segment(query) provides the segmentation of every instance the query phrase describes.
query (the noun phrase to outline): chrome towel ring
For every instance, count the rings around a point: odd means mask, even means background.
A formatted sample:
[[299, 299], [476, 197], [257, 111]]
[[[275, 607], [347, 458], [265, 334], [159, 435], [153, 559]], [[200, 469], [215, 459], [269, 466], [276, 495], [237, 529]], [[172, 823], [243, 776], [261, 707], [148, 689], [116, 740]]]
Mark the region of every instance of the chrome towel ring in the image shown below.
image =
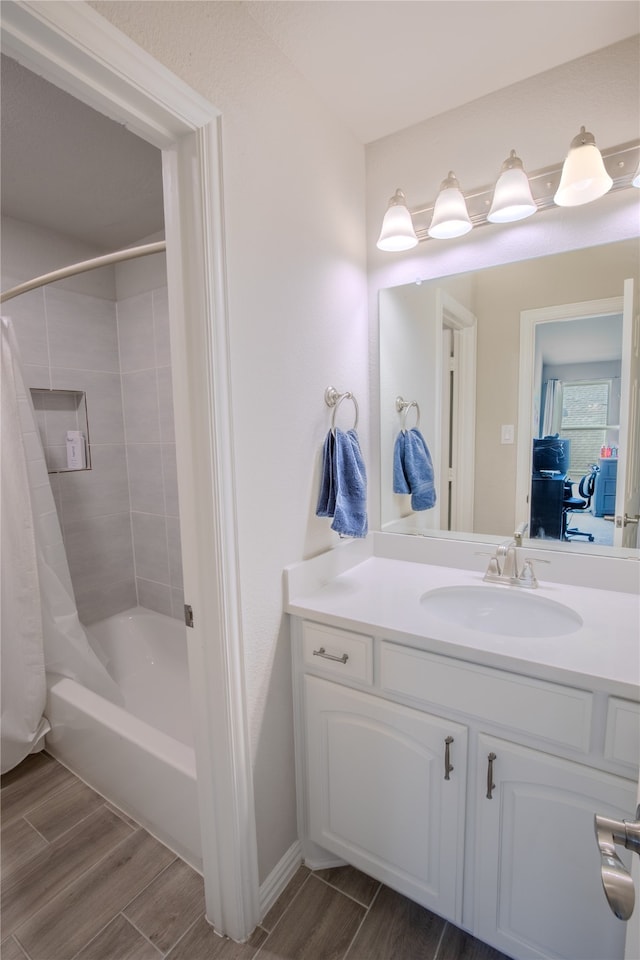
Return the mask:
[[354, 395], [350, 392], [339, 393], [333, 386], [328, 386], [325, 391], [324, 397], [326, 405], [333, 408], [333, 412], [331, 424], [331, 430], [335, 433], [335, 422], [338, 409], [343, 400], [348, 399], [353, 402], [355, 410], [355, 421], [351, 429], [357, 429], [359, 414], [358, 404]]
[[406, 423], [409, 410], [414, 407], [416, 411], [416, 419], [415, 428], [418, 428], [420, 424], [420, 408], [416, 400], [406, 401], [400, 395], [396, 397], [395, 406], [398, 413], [403, 413], [402, 431], [406, 432]]

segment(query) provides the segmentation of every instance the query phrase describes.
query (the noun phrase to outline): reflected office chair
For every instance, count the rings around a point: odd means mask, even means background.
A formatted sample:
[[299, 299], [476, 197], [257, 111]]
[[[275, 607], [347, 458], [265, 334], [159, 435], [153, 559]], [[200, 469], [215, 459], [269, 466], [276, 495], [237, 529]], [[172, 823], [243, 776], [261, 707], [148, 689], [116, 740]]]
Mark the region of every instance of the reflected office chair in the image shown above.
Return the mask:
[[570, 540], [579, 536], [586, 537], [590, 542], [594, 542], [594, 535], [580, 530], [576, 527], [569, 527], [569, 518], [575, 513], [589, 510], [595, 489], [596, 478], [599, 471], [599, 466], [593, 464], [590, 473], [582, 477], [578, 486], [579, 497], [572, 496], [572, 484], [569, 480], [565, 482], [565, 495], [563, 501], [563, 522], [564, 534], [563, 539]]

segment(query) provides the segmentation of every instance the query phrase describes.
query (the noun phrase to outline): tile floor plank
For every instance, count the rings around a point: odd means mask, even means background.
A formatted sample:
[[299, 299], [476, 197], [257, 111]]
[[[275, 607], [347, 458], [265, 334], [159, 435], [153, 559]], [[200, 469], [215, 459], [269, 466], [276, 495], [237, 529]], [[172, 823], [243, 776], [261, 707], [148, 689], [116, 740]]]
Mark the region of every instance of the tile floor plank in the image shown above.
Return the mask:
[[278, 958], [294, 958], [298, 960], [342, 960], [348, 946], [355, 934], [365, 914], [365, 908], [312, 875], [307, 880], [294, 900], [268, 937], [259, 954], [259, 960], [274, 960]]
[[119, 914], [85, 947], [77, 954], [74, 960], [161, 960], [162, 954], [137, 930], [133, 927], [125, 917]]
[[122, 912], [162, 953], [168, 952], [186, 931], [205, 911], [204, 888], [202, 877], [183, 861], [175, 860], [131, 903]]
[[298, 892], [305, 881], [312, 874], [308, 867], [301, 865], [292, 878], [285, 889], [277, 899], [261, 923], [261, 924], [267, 931], [271, 931]]
[[469, 934], [448, 923], [437, 954], [437, 960], [510, 960], [507, 956], [496, 949], [475, 938]]
[[268, 934], [260, 927], [256, 928], [247, 942], [242, 944], [236, 943], [224, 937], [218, 936], [203, 916], [195, 923], [178, 943], [174, 949], [167, 954], [165, 960], [253, 960], [260, 946]]
[[21, 817], [32, 808], [38, 805], [62, 788], [77, 780], [73, 774], [46, 753], [30, 754], [23, 762], [2, 776], [1, 783], [0, 801], [2, 809], [2, 819], [4, 824], [17, 817]]
[[41, 834], [50, 842], [55, 840], [68, 830], [95, 811], [104, 804], [103, 798], [80, 780], [76, 780], [27, 813], [24, 818]]
[[2, 856], [2, 872], [3, 880], [7, 879], [12, 871], [42, 850], [48, 847], [47, 841], [23, 818], [11, 820], [6, 826], [3, 825], [0, 837]]
[[0, 957], [4, 960], [28, 960], [27, 956], [21, 948], [13, 938], [14, 937], [9, 937], [1, 942], [0, 947]]
[[315, 871], [313, 875], [318, 877], [364, 905], [365, 907], [369, 907], [376, 893], [381, 886], [380, 882], [373, 879], [352, 866], [347, 865]]
[[131, 834], [104, 858], [45, 904], [43, 908], [14, 931], [16, 939], [33, 960], [68, 960], [87, 944], [100, 930], [175, 858], [174, 854], [144, 831], [140, 830]]
[[18, 926], [39, 910], [51, 899], [111, 851], [114, 846], [133, 834], [132, 829], [113, 813], [102, 808], [24, 864], [12, 871], [3, 884], [2, 899], [2, 925], [4, 934], [11, 933]]
[[368, 913], [355, 939], [347, 953], [344, 960], [434, 960], [446, 921], [405, 897], [383, 886]]

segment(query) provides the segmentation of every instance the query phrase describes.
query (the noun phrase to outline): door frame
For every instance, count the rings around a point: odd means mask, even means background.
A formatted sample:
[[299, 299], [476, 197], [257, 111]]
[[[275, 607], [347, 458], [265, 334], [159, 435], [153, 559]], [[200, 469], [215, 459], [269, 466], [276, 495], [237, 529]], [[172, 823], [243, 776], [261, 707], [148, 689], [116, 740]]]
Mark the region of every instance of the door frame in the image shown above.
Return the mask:
[[520, 311], [520, 348], [516, 467], [515, 526], [530, 519], [530, 505], [529, 501], [532, 467], [532, 442], [533, 390], [536, 328], [538, 324], [617, 314], [621, 314], [623, 309], [623, 296], [615, 297]]
[[194, 611], [194, 628], [186, 630], [189, 654], [207, 918], [218, 932], [240, 942], [248, 938], [259, 920], [259, 888], [251, 753], [244, 688], [232, 438], [220, 112], [86, 4], [26, 0], [2, 3], [2, 52], [162, 150], [168, 281], [181, 532], [186, 599]]

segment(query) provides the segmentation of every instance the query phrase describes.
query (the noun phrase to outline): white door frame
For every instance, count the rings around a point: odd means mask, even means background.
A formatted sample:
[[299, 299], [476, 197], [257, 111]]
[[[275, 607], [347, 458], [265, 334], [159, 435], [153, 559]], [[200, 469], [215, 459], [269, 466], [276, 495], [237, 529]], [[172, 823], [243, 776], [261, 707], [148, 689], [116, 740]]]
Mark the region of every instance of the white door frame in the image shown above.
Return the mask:
[[[451, 492], [452, 529], [472, 531], [474, 527], [476, 384], [477, 350], [477, 317], [440, 287], [436, 293], [436, 318], [439, 356], [442, 356], [442, 329], [446, 327], [452, 329], [455, 342], [456, 371], [453, 407], [450, 413], [453, 423], [453, 484]], [[439, 414], [436, 421], [436, 450], [442, 452], [442, 418]], [[442, 381], [449, 372], [439, 367], [440, 383], [437, 387], [437, 398], [440, 405], [442, 394]]]
[[223, 220], [219, 111], [85, 4], [37, 0], [2, 3], [2, 51], [67, 92], [120, 123], [163, 151], [164, 197], [179, 493], [186, 598], [194, 610], [194, 629], [187, 630], [196, 734], [196, 753], [207, 917], [218, 932], [239, 941], [247, 939], [259, 920], [259, 893], [251, 753], [246, 719], [237, 559]]
[[522, 311], [520, 315], [520, 354], [516, 476], [515, 521], [516, 525], [530, 518], [529, 494], [531, 485], [533, 428], [532, 424], [533, 408], [533, 390], [536, 328], [538, 324], [617, 314], [623, 313], [623, 296], [618, 297], [545, 307]]

